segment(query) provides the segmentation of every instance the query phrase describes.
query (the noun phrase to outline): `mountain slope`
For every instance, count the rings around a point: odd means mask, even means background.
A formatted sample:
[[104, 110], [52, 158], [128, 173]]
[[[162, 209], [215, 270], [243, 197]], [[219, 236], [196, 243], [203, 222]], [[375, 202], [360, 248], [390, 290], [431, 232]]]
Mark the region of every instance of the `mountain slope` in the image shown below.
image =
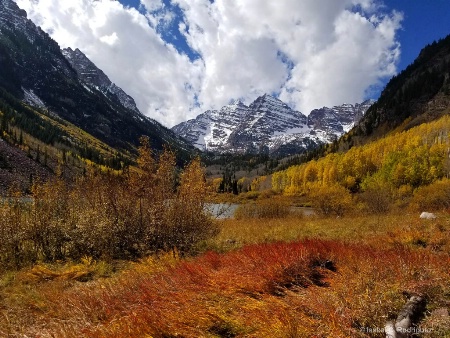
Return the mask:
[[183, 157], [188, 157], [192, 148], [168, 129], [139, 113], [132, 99], [116, 86], [111, 83], [108, 78], [85, 57], [83, 61], [98, 73], [97, 79], [109, 84], [109, 90], [80, 74], [77, 60], [67, 60], [56, 43], [44, 32], [27, 19], [25, 11], [19, 9], [12, 0], [0, 0], [0, 86], [16, 98], [66, 120], [80, 127], [111, 146], [133, 152], [140, 136], [145, 135], [149, 136], [152, 147], [160, 149], [167, 143]]
[[26, 153], [15, 147], [0, 139], [0, 196], [3, 196], [9, 192], [14, 193], [21, 191], [29, 191], [34, 179], [38, 178], [41, 180], [46, 180], [54, 174], [46, 167], [41, 165], [26, 155]]
[[313, 129], [322, 131], [326, 133], [337, 135], [341, 135], [346, 132], [347, 132], [357, 123], [358, 123], [365, 113], [375, 102], [374, 100], [367, 100], [362, 103], [350, 104], [345, 104], [331, 108], [324, 107], [320, 109], [316, 109], [311, 112], [308, 117], [308, 125]]
[[377, 102], [367, 112], [356, 128], [352, 131], [350, 138], [359, 143], [363, 143], [368, 138], [381, 137], [394, 129], [405, 130], [424, 122], [429, 122], [449, 112], [450, 102], [450, 35], [445, 38], [426, 46], [420, 53], [416, 60], [398, 75], [393, 77], [386, 86]]
[[102, 170], [120, 170], [133, 162], [131, 154], [114, 149], [85, 131], [65, 120], [43, 110], [30, 107], [0, 88], [0, 141], [2, 145], [0, 149], [0, 195], [5, 194], [11, 188], [15, 191], [29, 192], [32, 184], [37, 181], [44, 181], [56, 174], [61, 175], [66, 178], [72, 178], [83, 173], [89, 168], [95, 167]]
[[239, 101], [233, 104], [225, 106], [219, 110], [207, 111], [196, 118], [180, 124], [171, 129], [199, 148], [203, 150], [221, 153], [249, 154], [267, 154], [284, 156], [301, 153], [320, 144], [331, 142], [348, 130], [358, 121], [374, 101], [367, 101], [361, 104], [352, 105], [348, 104], [331, 108], [325, 108], [314, 110], [308, 117], [299, 112], [295, 111], [279, 100], [267, 94], [258, 98], [248, 106]]

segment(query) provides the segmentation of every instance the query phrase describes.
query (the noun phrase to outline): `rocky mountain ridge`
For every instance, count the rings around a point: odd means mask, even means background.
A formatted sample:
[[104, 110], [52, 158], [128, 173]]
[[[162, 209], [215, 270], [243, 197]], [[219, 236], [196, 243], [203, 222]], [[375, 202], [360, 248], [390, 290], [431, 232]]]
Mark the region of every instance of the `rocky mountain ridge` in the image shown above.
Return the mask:
[[375, 101], [369, 100], [359, 104], [346, 104], [330, 108], [326, 107], [314, 110], [307, 116], [290, 108], [287, 104], [267, 94], [258, 98], [248, 106], [239, 101], [223, 107], [219, 110], [209, 110], [193, 119], [182, 123], [172, 128], [173, 131], [203, 151], [244, 154], [249, 153], [285, 156], [301, 153], [320, 144], [332, 142], [353, 127]]
[[62, 50], [62, 53], [76, 71], [80, 79], [90, 87], [93, 89], [100, 90], [103, 94], [112, 98], [116, 97], [125, 108], [135, 111], [137, 113], [141, 114], [133, 98], [124, 92], [123, 90], [110, 80], [108, 76], [100, 69], [83, 53], [77, 48], [73, 51], [70, 47]]

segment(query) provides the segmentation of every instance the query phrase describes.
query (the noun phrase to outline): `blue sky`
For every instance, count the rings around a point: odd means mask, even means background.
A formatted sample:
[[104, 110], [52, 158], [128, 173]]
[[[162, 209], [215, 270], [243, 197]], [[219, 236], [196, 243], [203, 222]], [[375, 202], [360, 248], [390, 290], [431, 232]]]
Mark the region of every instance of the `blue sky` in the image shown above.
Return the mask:
[[450, 0], [386, 0], [385, 2], [388, 7], [397, 9], [404, 13], [404, 18], [402, 24], [402, 28], [398, 31], [398, 35], [401, 46], [402, 55], [399, 64], [399, 70], [403, 70], [407, 66], [412, 63], [424, 46], [431, 43], [436, 40], [446, 37], [450, 32]]
[[218, 109], [232, 101], [239, 99], [248, 104], [261, 95], [268, 93], [278, 97], [295, 109], [307, 114], [313, 109], [345, 103], [356, 103], [368, 98], [376, 98], [388, 80], [414, 60], [425, 45], [450, 34], [450, 0], [279, 0], [275, 1], [249, 0], [236, 1], [228, 0], [70, 0], [15, 0], [28, 14], [29, 18], [47, 32], [63, 47], [79, 48], [118, 85], [136, 100], [137, 105], [142, 112], [169, 127], [191, 118], [209, 109]]

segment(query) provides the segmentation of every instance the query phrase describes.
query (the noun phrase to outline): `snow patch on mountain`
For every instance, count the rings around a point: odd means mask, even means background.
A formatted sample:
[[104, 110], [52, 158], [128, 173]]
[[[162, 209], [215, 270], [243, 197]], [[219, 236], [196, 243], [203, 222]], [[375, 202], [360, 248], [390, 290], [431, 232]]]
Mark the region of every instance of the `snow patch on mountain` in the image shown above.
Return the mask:
[[28, 90], [22, 87], [23, 93], [24, 93], [24, 97], [23, 101], [28, 104], [32, 106], [35, 106], [39, 108], [46, 108], [46, 106], [44, 102], [35, 94], [33, 90]]

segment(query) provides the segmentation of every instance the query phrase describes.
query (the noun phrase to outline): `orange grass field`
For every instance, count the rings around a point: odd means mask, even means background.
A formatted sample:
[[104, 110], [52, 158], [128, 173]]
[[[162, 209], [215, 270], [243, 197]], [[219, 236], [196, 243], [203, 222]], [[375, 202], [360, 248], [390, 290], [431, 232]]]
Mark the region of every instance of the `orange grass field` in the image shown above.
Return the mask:
[[427, 312], [419, 325], [424, 337], [450, 337], [450, 319], [448, 315], [450, 304], [450, 223], [447, 215], [442, 215], [436, 220], [419, 220], [417, 215], [387, 215], [334, 218], [293, 218], [268, 220], [229, 220], [221, 222], [222, 231], [215, 239], [203, 244], [205, 252], [196, 257], [182, 258], [172, 253], [145, 259], [135, 263], [97, 262], [87, 258], [78, 264], [40, 265], [17, 272], [4, 273], [0, 280], [0, 337], [121, 337], [159, 337], [386, 337], [382, 330], [386, 322], [395, 318], [410, 294], [418, 293], [427, 297]]

